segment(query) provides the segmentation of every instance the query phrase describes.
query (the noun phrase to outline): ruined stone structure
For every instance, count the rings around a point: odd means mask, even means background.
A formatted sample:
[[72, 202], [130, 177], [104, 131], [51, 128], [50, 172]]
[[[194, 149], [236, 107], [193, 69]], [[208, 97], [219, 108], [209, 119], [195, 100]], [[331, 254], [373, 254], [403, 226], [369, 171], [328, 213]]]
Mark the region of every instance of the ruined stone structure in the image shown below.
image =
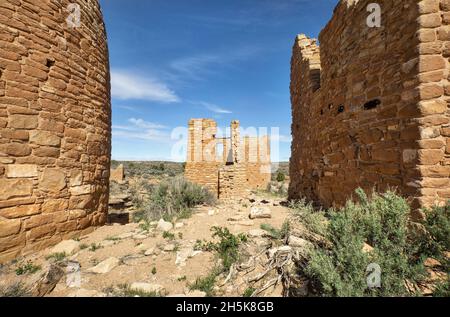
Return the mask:
[[[449, 114], [450, 88], [449, 78], [450, 72], [450, 0], [389, 0], [379, 1], [381, 8], [381, 28], [370, 28], [366, 22], [369, 15], [367, 8], [374, 0], [342, 0], [338, 5], [331, 20], [319, 36], [320, 49], [315, 40], [299, 35], [295, 42], [292, 59], [291, 92], [293, 120], [292, 128], [293, 140], [290, 167], [291, 184], [289, 194], [291, 198], [306, 197], [326, 206], [342, 204], [358, 186], [370, 192], [373, 188], [381, 192], [389, 187], [397, 187], [400, 193], [411, 198], [414, 209], [436, 203], [441, 203], [450, 198], [450, 118]], [[416, 211], [414, 216], [421, 217], [420, 213]]]
[[227, 200], [242, 197], [250, 189], [265, 188], [270, 181], [271, 175], [270, 148], [269, 136], [253, 137], [246, 136], [242, 139], [240, 135], [240, 126], [238, 121], [232, 121], [229, 138], [217, 138], [217, 125], [214, 120], [206, 119], [192, 119], [189, 123], [189, 130], [187, 154], [187, 161], [185, 171], [185, 177], [192, 182], [205, 186], [214, 193], [222, 200]]
[[[0, 5], [0, 263], [45, 247], [64, 239], [72, 237], [105, 222], [107, 216], [110, 157], [110, 94], [108, 53], [105, 29], [101, 12], [97, 0], [1, 0]], [[72, 28], [65, 19], [71, 14], [67, 10], [69, 3], [79, 4], [81, 25]]]

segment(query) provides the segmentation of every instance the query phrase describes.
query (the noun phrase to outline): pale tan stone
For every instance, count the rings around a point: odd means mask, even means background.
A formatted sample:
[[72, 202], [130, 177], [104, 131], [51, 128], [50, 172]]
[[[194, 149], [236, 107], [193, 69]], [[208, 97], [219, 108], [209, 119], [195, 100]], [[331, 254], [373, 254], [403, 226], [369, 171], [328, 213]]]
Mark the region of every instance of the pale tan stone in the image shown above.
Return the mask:
[[56, 168], [48, 168], [43, 171], [43, 172], [40, 178], [39, 187], [42, 190], [49, 192], [58, 192], [62, 190], [66, 187], [66, 177], [65, 173], [61, 170]]
[[37, 165], [27, 164], [8, 164], [6, 168], [6, 176], [9, 178], [29, 178], [36, 177], [38, 176], [38, 172]]

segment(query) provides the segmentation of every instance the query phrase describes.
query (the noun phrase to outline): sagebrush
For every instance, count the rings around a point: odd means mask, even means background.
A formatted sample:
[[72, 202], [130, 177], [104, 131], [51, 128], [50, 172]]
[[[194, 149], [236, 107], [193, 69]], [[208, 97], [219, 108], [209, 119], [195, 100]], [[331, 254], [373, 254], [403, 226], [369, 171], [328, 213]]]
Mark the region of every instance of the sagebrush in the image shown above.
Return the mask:
[[[359, 188], [356, 192], [359, 199], [357, 203], [349, 200], [345, 206], [339, 210], [315, 211], [312, 206], [301, 202], [295, 206], [294, 212], [311, 231], [323, 235], [331, 244], [330, 248], [316, 247], [304, 272], [310, 279], [312, 287], [316, 294], [324, 296], [352, 297], [357, 296], [407, 296], [412, 295], [406, 286], [406, 282], [414, 284], [424, 281], [427, 275], [423, 263], [427, 256], [436, 256], [448, 249], [448, 207], [434, 208], [429, 217], [426, 227], [433, 239], [427, 239], [428, 243], [425, 248], [416, 235], [408, 229], [409, 222], [410, 208], [406, 200], [392, 191], [381, 194], [373, 193], [370, 198]], [[368, 268], [371, 263], [378, 264], [381, 269], [381, 287], [369, 288], [367, 279], [369, 273]], [[363, 249], [364, 244], [370, 245], [374, 250], [368, 251]], [[437, 251], [425, 251], [425, 249]]]
[[162, 218], [169, 221], [175, 217], [179, 219], [188, 217], [193, 207], [204, 204], [209, 205], [215, 205], [216, 201], [216, 198], [213, 194], [203, 187], [188, 181], [181, 177], [176, 177], [168, 180], [164, 181], [159, 184], [148, 189], [149, 190], [148, 197], [140, 204], [143, 218], [149, 221], [160, 219]]

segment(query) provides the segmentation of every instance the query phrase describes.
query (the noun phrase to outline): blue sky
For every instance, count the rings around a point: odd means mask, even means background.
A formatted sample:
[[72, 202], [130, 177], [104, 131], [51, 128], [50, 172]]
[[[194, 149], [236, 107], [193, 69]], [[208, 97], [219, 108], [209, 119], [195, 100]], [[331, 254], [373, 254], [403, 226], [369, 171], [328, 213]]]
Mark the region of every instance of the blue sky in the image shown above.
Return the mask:
[[301, 32], [315, 38], [330, 18], [338, 0], [173, 0], [100, 0], [106, 23], [109, 43], [112, 83], [113, 130], [112, 155], [115, 160], [184, 160], [184, 139], [180, 137], [190, 118], [214, 118], [221, 128], [226, 128], [232, 120], [239, 119], [243, 128], [256, 127], [279, 128], [280, 137], [272, 143], [272, 160], [288, 161], [290, 156], [290, 137], [291, 115], [289, 89], [291, 52], [295, 36]]

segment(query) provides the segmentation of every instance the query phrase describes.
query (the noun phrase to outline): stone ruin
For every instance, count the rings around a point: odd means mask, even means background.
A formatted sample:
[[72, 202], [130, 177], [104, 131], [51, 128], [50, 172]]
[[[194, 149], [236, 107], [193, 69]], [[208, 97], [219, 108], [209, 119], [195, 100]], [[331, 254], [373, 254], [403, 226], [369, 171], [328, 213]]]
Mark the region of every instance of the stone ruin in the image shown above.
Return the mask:
[[367, 8], [374, 0], [342, 0], [336, 7], [333, 17], [319, 36], [320, 48], [314, 40], [300, 34], [295, 40], [291, 68], [291, 95], [293, 119], [292, 129], [293, 139], [290, 166], [291, 183], [289, 193], [291, 199], [305, 197], [325, 206], [342, 205], [358, 186], [368, 191], [383, 191], [390, 187], [396, 187], [401, 194], [410, 198], [417, 218], [423, 217], [418, 208], [444, 202], [450, 198], [450, 118], [449, 114], [450, 88], [450, 0], [381, 0], [381, 27], [368, 28], [367, 19], [370, 14]]
[[[0, 4], [0, 215], [0, 263], [84, 233], [92, 227], [104, 224], [107, 218], [111, 136], [110, 82], [107, 41], [102, 14], [97, 0], [38, 0], [2, 0]], [[70, 13], [67, 9], [71, 3], [80, 5], [80, 26], [67, 24]]]
[[206, 187], [221, 200], [231, 200], [243, 197], [250, 189], [266, 188], [271, 179], [270, 140], [268, 136], [252, 137], [246, 136], [241, 140], [239, 120], [231, 122], [230, 137], [217, 138], [217, 123], [210, 119], [192, 119], [189, 123], [189, 131], [185, 175], [186, 179]]

